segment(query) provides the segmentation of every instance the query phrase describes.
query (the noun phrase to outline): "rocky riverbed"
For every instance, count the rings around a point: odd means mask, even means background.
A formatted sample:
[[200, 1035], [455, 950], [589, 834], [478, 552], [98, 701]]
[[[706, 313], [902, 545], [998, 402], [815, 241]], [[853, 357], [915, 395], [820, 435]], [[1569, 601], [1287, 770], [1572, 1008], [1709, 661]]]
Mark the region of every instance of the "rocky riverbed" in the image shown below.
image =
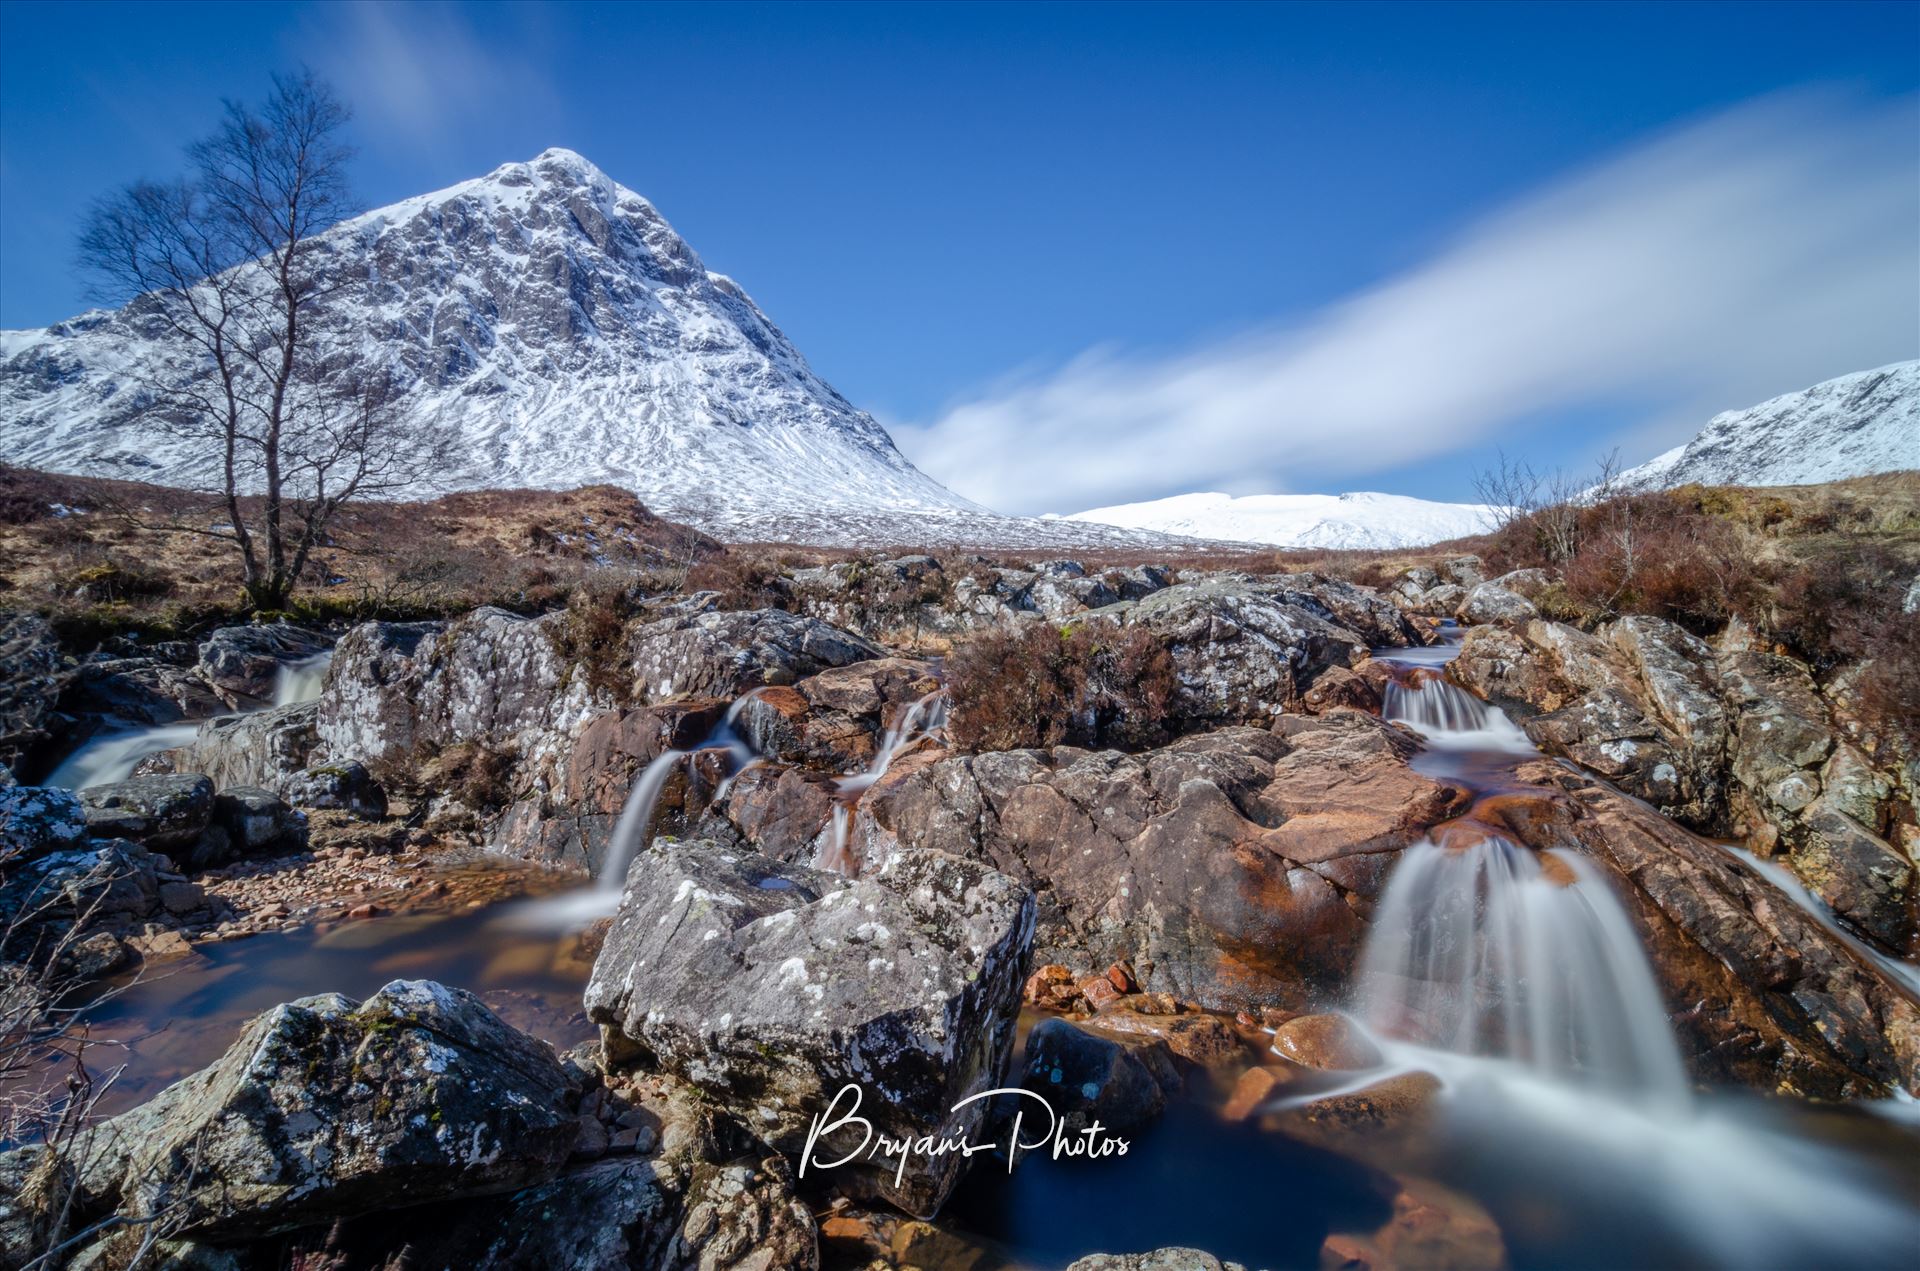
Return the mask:
[[[778, 607], [728, 608], [718, 594], [627, 595], [532, 617], [486, 608], [448, 621], [222, 628], [197, 643], [121, 647], [78, 661], [31, 615], [6, 618], [0, 739], [10, 1103], [0, 1262], [46, 1266], [1080, 1267], [1694, 1265], [1897, 1264], [1917, 1231], [1910, 1100], [1920, 1093], [1920, 998], [1913, 985], [1916, 752], [1861, 725], [1846, 675], [1822, 677], [1735, 627], [1712, 640], [1637, 616], [1583, 631], [1541, 617], [1542, 570], [1493, 578], [1470, 556], [1368, 587], [1328, 576], [900, 558], [793, 570], [763, 588]], [[1575, 898], [1596, 922], [1565, 979], [1505, 975], [1521, 937], [1474, 922], [1464, 942], [1483, 956], [1464, 998], [1434, 999], [1439, 962], [1393, 963], [1383, 944], [1437, 920], [1393, 883], [1435, 853], [1508, 862], [1526, 906]], [[1619, 1016], [1673, 1053], [1669, 1090], [1602, 1081], [1607, 986], [1640, 976], [1647, 1001]], [[986, 711], [1003, 730], [1038, 700], [1058, 700], [1131, 748], [962, 746]], [[1763, 1166], [1797, 1199], [1759, 1204], [1711, 1175]], [[996, 666], [946, 650], [1036, 630], [1059, 639], [1010, 641]], [[114, 778], [72, 790], [32, 782], [82, 769]], [[1608, 1144], [1584, 1137], [1595, 1120], [1629, 1127]], [[1474, 1041], [1443, 1027], [1465, 1010]]]

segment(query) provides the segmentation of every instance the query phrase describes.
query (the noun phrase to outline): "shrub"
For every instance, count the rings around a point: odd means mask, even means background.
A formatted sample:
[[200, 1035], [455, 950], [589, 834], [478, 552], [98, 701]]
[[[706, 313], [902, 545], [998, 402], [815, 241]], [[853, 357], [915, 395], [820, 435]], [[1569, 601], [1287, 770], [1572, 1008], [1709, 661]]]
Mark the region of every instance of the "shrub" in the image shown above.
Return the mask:
[[569, 595], [565, 618], [556, 632], [556, 644], [565, 661], [584, 675], [589, 690], [622, 702], [631, 692], [631, 678], [626, 671], [625, 630], [634, 606], [628, 576], [609, 572], [584, 577]]
[[1039, 622], [979, 634], [959, 646], [946, 664], [953, 717], [948, 730], [958, 745], [974, 750], [1001, 750], [1069, 744], [1135, 749], [1160, 743], [1168, 737], [1167, 716], [1178, 681], [1166, 649], [1147, 631], [1102, 620], [1084, 622], [1063, 630]]
[[685, 574], [684, 589], [691, 592], [711, 591], [718, 592], [721, 608], [732, 610], [784, 608], [790, 600], [787, 584], [777, 560], [763, 555], [729, 551], [707, 557], [694, 564]]
[[512, 752], [469, 741], [456, 744], [432, 755], [419, 769], [418, 782], [429, 794], [443, 794], [478, 812], [488, 813], [502, 809], [512, 800], [511, 780], [516, 759]]

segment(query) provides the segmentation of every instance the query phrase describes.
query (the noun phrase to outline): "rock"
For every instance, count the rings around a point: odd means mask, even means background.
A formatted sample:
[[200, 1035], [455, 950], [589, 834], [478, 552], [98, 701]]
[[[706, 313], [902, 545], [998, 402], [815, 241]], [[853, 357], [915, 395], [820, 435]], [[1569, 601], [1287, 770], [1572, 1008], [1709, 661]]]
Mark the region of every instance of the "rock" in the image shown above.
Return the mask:
[[64, 940], [76, 940], [97, 929], [125, 935], [139, 922], [162, 916], [160, 862], [141, 845], [125, 840], [94, 841], [83, 846], [44, 852], [0, 871], [0, 912], [16, 920], [4, 930], [7, 956], [25, 959], [43, 955]]
[[1222, 1119], [1229, 1122], [1241, 1122], [1260, 1112], [1264, 1106], [1276, 1099], [1290, 1082], [1291, 1076], [1286, 1070], [1270, 1067], [1253, 1067], [1245, 1070], [1237, 1080], [1231, 1095], [1221, 1111]]
[[1907, 858], [1823, 797], [1812, 804], [1790, 834], [1789, 860], [1796, 874], [1839, 915], [1892, 950], [1905, 953], [1913, 934], [1914, 866]]
[[1044, 1098], [1070, 1136], [1100, 1124], [1106, 1132], [1124, 1135], [1145, 1127], [1163, 1111], [1168, 1096], [1178, 1091], [1182, 1084], [1169, 1052], [1158, 1039], [1101, 1035], [1058, 1018], [1041, 1021], [1027, 1036], [1023, 1087]]
[[451, 1197], [512, 1190], [551, 1178], [572, 1148], [577, 1125], [566, 1109], [568, 1079], [549, 1049], [508, 1028], [472, 995], [425, 981], [394, 981], [360, 1005], [333, 993], [278, 1006], [254, 1019], [222, 1059], [92, 1133], [116, 1147], [124, 1166], [112, 1188], [121, 1212], [136, 1219], [173, 1204], [177, 1230], [221, 1242], [265, 1236], [363, 1213]]
[[158, 657], [137, 656], [90, 661], [80, 665], [61, 698], [61, 709], [69, 714], [108, 717], [115, 720], [156, 726], [222, 714], [230, 708], [228, 702], [196, 670], [180, 667]]
[[283, 793], [291, 780], [311, 763], [318, 748], [318, 702], [304, 703], [212, 719], [202, 724], [193, 742], [170, 753], [173, 772], [202, 773], [213, 781], [217, 789], [239, 786], [259, 787]]
[[[305, 850], [308, 839], [308, 819], [271, 791], [253, 787], [240, 786], [221, 791], [214, 799], [212, 824], [224, 830], [231, 859], [262, 854]], [[219, 860], [201, 860], [201, 853], [196, 852], [188, 858], [195, 868], [205, 868], [225, 862]]]
[[338, 642], [318, 707], [316, 730], [329, 763], [414, 763], [436, 751], [461, 743], [514, 754], [518, 763], [529, 766], [558, 755], [601, 702], [562, 644], [567, 615], [563, 610], [533, 620], [485, 606], [450, 624], [367, 623], [353, 629]]
[[1246, 1061], [1246, 1046], [1228, 1023], [1218, 1016], [1199, 1012], [1148, 1014], [1120, 1004], [1100, 1009], [1085, 1025], [1099, 1032], [1131, 1038], [1152, 1038], [1163, 1042], [1172, 1054], [1199, 1067], [1213, 1069], [1228, 1067]]
[[127, 946], [111, 933], [97, 932], [72, 943], [66, 950], [62, 960], [64, 972], [79, 980], [86, 981], [102, 978], [124, 967], [132, 958]]
[[384, 790], [360, 762], [350, 761], [309, 768], [294, 774], [281, 782], [281, 790], [288, 803], [299, 808], [343, 811], [364, 819], [379, 819], [387, 814], [388, 801]]
[[1277, 597], [1300, 607], [1359, 636], [1370, 647], [1413, 647], [1426, 643], [1396, 604], [1374, 590], [1334, 577], [1313, 573], [1273, 575], [1261, 581], [1274, 588]]
[[1086, 616], [1111, 618], [1151, 632], [1169, 651], [1179, 680], [1170, 711], [1172, 725], [1182, 732], [1231, 723], [1266, 723], [1296, 703], [1315, 677], [1329, 666], [1350, 666], [1365, 658], [1367, 639], [1325, 617], [1326, 609], [1298, 587], [1233, 577], [1217, 577], [1169, 586], [1142, 599], [1092, 611]]
[[81, 845], [87, 837], [87, 810], [72, 792], [60, 788], [6, 785], [0, 787], [0, 863], [15, 863]]
[[1256, 1004], [1305, 1008], [1317, 995], [1341, 992], [1366, 933], [1365, 917], [1400, 851], [1464, 804], [1463, 793], [1408, 769], [1417, 743], [1378, 719], [1344, 711], [1319, 717], [1285, 716], [1286, 734], [1232, 727], [1136, 755], [1057, 748], [950, 757], [895, 768], [863, 796], [852, 833], [865, 852], [883, 855], [895, 844], [975, 857], [1029, 884], [1041, 895], [1039, 950], [1044, 960], [1088, 967], [1129, 960], [1144, 988], [1221, 1010]]
[[1334, 1014], [1311, 1014], [1297, 1017], [1280, 1026], [1274, 1034], [1273, 1050], [1284, 1058], [1306, 1067], [1318, 1069], [1349, 1070], [1372, 1068], [1383, 1062], [1381, 1052], [1347, 1016]]
[[1456, 609], [1454, 616], [1466, 622], [1476, 624], [1503, 623], [1522, 623], [1539, 617], [1539, 611], [1530, 599], [1496, 582], [1489, 581], [1472, 586]]
[[77, 793], [85, 812], [89, 836], [96, 838], [127, 838], [161, 851], [192, 846], [209, 824], [213, 810], [214, 786], [206, 777], [196, 774], [139, 777], [127, 781], [89, 787]]
[[1674, 1022], [1698, 1076], [1816, 1098], [1870, 1097], [1896, 1085], [1920, 1092], [1920, 1009], [1904, 991], [1725, 849], [1697, 838], [1644, 806], [1556, 763], [1536, 762], [1521, 767], [1519, 777], [1562, 794], [1551, 806], [1557, 814], [1507, 823], [1514, 835], [1538, 848], [1574, 845], [1610, 868], [1637, 927], [1643, 931], [1654, 972], [1675, 1012]]
[[1070, 1264], [1066, 1271], [1247, 1271], [1242, 1264], [1221, 1260], [1201, 1250], [1185, 1247], [1168, 1247], [1150, 1252], [1115, 1255], [1099, 1254], [1085, 1256]]
[[1322, 1250], [1321, 1271], [1390, 1271], [1394, 1268], [1430, 1268], [1434, 1271], [1500, 1271], [1508, 1265], [1503, 1236], [1490, 1214], [1471, 1198], [1423, 1179], [1410, 1179], [1394, 1194], [1392, 1215], [1380, 1229], [1368, 1235], [1341, 1233], [1329, 1236]]
[[22, 769], [50, 739], [49, 726], [73, 667], [60, 648], [57, 634], [47, 619], [31, 613], [9, 612], [0, 615], [0, 764]]
[[654, 703], [676, 697], [731, 699], [755, 687], [790, 684], [824, 670], [884, 656], [884, 651], [864, 638], [813, 619], [776, 609], [677, 615], [640, 626], [630, 635], [628, 655], [637, 700]]
[[[858, 1114], [895, 1139], [973, 1131], [987, 1112], [982, 1100], [951, 1111], [967, 1097], [1000, 1084], [1009, 1055], [1021, 976], [1032, 935], [1033, 899], [1021, 885], [980, 865], [931, 852], [900, 851], [870, 876], [852, 880], [702, 843], [659, 842], [632, 864], [620, 909], [593, 969], [584, 1000], [614, 1063], [636, 1060], [686, 1079], [740, 1113], [769, 1143], [797, 1161], [807, 1146], [810, 1125], [850, 1083], [863, 1091]], [[957, 1156], [912, 1156], [899, 1183], [891, 1160], [864, 1158], [827, 1174], [826, 1183], [857, 1194], [878, 1195], [912, 1213], [933, 1212], [956, 1182], [963, 1163]], [[851, 1131], [822, 1138], [821, 1160], [859, 1149]]]
[[234, 709], [271, 700], [282, 664], [302, 660], [328, 650], [333, 641], [325, 634], [283, 622], [217, 628], [199, 648], [198, 672]]
[[1137, 600], [1173, 584], [1172, 572], [1161, 566], [1145, 564], [1114, 571], [1107, 576], [1122, 600]]
[[1334, 1094], [1266, 1115], [1261, 1124], [1295, 1138], [1345, 1153], [1364, 1151], [1367, 1142], [1389, 1136], [1400, 1142], [1424, 1129], [1442, 1084], [1429, 1073], [1416, 1071], [1394, 1076], [1353, 1091]]

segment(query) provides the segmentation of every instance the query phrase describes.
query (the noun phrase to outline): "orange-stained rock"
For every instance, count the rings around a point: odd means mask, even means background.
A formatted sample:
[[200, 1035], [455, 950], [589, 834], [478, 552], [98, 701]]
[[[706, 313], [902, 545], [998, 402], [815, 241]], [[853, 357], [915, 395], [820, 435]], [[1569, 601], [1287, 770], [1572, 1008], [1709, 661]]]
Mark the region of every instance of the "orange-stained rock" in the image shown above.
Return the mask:
[[1211, 1069], [1244, 1062], [1248, 1053], [1246, 1045], [1229, 1022], [1218, 1016], [1199, 1012], [1167, 1015], [1147, 1015], [1128, 1009], [1124, 1002], [1101, 1011], [1085, 1023], [1088, 1028], [1133, 1036], [1156, 1037], [1164, 1041], [1171, 1052], [1189, 1062]]
[[1291, 1074], [1283, 1069], [1268, 1067], [1254, 1067], [1242, 1073], [1221, 1112], [1222, 1118], [1232, 1123], [1246, 1120], [1277, 1094], [1290, 1080]]
[[1374, 1067], [1383, 1061], [1379, 1050], [1348, 1017], [1336, 1014], [1311, 1014], [1297, 1017], [1280, 1026], [1273, 1036], [1273, 1050], [1284, 1058], [1306, 1067], [1331, 1070], [1350, 1070]]

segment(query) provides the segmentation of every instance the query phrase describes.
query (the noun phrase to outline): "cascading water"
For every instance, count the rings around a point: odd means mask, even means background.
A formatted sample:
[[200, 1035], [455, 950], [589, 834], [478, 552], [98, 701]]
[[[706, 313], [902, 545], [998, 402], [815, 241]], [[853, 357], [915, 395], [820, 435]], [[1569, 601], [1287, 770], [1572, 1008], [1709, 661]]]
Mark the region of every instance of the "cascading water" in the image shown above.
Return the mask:
[[334, 655], [330, 649], [297, 661], [282, 663], [276, 674], [272, 705], [277, 708], [317, 700], [321, 695], [327, 670]]
[[1496, 836], [1483, 837], [1465, 847], [1441, 847], [1428, 839], [1406, 850], [1379, 905], [1359, 974], [1362, 1015], [1382, 1035], [1408, 1037], [1459, 1055], [1506, 1056], [1537, 1072], [1684, 1105], [1689, 1088], [1660, 994], [1631, 923], [1598, 866], [1574, 852], [1538, 854]]
[[834, 871], [850, 877], [856, 875], [860, 864], [850, 844], [851, 814], [847, 799], [855, 800], [883, 776], [898, 755], [945, 726], [948, 704], [946, 690], [938, 689], [913, 702], [885, 733], [874, 758], [862, 772], [839, 778], [835, 784], [841, 799], [835, 803], [828, 828], [812, 862], [814, 868]]
[[100, 734], [87, 742], [61, 762], [45, 780], [45, 785], [77, 790], [93, 786], [130, 780], [141, 761], [151, 755], [192, 743], [199, 732], [199, 723], [185, 723], [132, 730], [124, 730]]
[[690, 755], [707, 750], [724, 750], [729, 757], [727, 784], [759, 758], [734, 727], [739, 715], [756, 694], [749, 692], [735, 701], [712, 732], [698, 744], [688, 749], [669, 749], [652, 761], [636, 779], [610, 836], [607, 853], [598, 878], [598, 890], [617, 899], [623, 889], [628, 868], [647, 841], [658, 800], [675, 768]]
[[[1603, 868], [1572, 849], [1535, 853], [1479, 826], [1465, 823], [1405, 851], [1374, 915], [1356, 982], [1356, 1012], [1382, 1046], [1384, 1067], [1356, 1076], [1349, 1090], [1409, 1069], [1431, 1072], [1443, 1081], [1437, 1140], [1431, 1150], [1518, 1230], [1591, 1212], [1635, 1214], [1635, 1223], [1584, 1225], [1586, 1247], [1571, 1248], [1562, 1236], [1545, 1235], [1554, 1265], [1602, 1268], [1670, 1260], [1676, 1246], [1693, 1251], [1684, 1261], [1729, 1267], [1899, 1266], [1920, 1242], [1912, 1209], [1888, 1191], [1887, 1181], [1843, 1154], [1806, 1140], [1768, 1111], [1694, 1094], [1641, 939]], [[1412, 655], [1380, 651], [1406, 668], [1386, 694], [1384, 714], [1419, 731], [1428, 747], [1414, 766], [1477, 790], [1501, 785], [1530, 744], [1503, 713], [1450, 684], [1436, 670], [1453, 652], [1444, 646]]]

